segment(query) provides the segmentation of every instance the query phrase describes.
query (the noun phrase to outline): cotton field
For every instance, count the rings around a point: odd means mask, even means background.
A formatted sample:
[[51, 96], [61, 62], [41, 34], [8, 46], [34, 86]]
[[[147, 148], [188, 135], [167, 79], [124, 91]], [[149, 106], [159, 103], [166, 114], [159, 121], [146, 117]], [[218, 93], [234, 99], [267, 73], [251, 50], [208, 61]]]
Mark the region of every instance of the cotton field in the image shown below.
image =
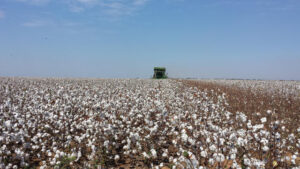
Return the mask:
[[0, 84], [0, 169], [35, 168], [43, 169], [50, 168], [154, 168], [175, 169], [189, 168], [193, 169], [220, 168], [300, 168], [300, 117], [299, 82], [286, 82], [289, 86], [282, 88], [290, 92], [280, 93], [277, 89], [278, 83], [266, 82], [258, 89], [251, 80], [243, 82], [246, 89], [235, 87], [225, 81], [201, 81], [134, 79], [42, 79], [20, 78], [7, 78], [1, 77]]

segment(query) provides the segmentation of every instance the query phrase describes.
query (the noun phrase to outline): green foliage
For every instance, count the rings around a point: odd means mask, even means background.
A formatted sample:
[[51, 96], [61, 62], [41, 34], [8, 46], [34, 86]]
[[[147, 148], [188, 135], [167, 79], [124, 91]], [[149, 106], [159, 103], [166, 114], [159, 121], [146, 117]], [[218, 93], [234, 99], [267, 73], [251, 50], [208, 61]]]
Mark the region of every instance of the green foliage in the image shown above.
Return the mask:
[[189, 158], [189, 156], [187, 151], [184, 151], [183, 154], [184, 157]]

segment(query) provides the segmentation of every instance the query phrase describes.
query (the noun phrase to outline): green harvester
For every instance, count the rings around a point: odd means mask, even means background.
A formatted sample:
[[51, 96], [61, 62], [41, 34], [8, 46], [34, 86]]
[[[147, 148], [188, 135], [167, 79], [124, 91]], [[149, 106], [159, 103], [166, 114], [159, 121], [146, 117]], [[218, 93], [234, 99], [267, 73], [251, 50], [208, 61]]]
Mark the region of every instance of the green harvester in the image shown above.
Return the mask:
[[167, 79], [168, 78], [166, 74], [166, 68], [164, 67], [154, 67], [154, 72], [153, 79]]

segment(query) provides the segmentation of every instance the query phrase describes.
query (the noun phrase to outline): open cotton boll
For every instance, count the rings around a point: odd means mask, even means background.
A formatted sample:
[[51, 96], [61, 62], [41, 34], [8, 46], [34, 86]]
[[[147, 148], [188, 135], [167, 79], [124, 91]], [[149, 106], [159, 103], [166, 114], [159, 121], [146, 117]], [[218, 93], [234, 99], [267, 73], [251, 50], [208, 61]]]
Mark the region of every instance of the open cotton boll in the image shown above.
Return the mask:
[[9, 120], [8, 120], [4, 122], [4, 126], [9, 129], [12, 127], [11, 121]]
[[149, 155], [145, 152], [142, 153], [143, 157], [148, 158], [149, 158]]
[[213, 155], [214, 159], [218, 162], [223, 162], [225, 159], [224, 155], [220, 153], [214, 153]]
[[269, 147], [265, 145], [265, 147], [264, 145], [262, 149], [265, 153], [266, 152], [269, 150]]
[[203, 152], [202, 150], [200, 154], [201, 156], [202, 157], [206, 158], [208, 154], [207, 153], [207, 152], [203, 150]]
[[181, 137], [184, 142], [187, 142], [188, 138], [188, 136], [185, 132], [181, 134]]
[[120, 157], [119, 155], [115, 155], [114, 160], [117, 161], [121, 158]]
[[266, 117], [262, 117], [264, 118], [261, 118], [261, 123], [263, 123], [267, 122], [267, 118]]
[[245, 165], [250, 167], [251, 165], [251, 160], [248, 158], [244, 158], [244, 160], [243, 160]]
[[150, 151], [152, 156], [155, 158], [157, 158], [157, 153], [155, 149], [151, 149]]

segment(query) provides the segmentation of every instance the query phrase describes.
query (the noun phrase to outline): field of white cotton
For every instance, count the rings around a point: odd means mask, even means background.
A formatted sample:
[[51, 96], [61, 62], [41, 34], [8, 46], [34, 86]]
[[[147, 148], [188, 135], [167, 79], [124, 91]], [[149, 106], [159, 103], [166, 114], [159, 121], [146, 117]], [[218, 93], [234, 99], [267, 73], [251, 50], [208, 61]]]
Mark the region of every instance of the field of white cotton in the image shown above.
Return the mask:
[[131, 79], [49, 79], [15, 78], [1, 77], [0, 82], [0, 168], [10, 169], [25, 168], [37, 168], [41, 169], [52, 168], [161, 168], [165, 169], [176, 168], [277, 168], [300, 168], [300, 100], [295, 96], [295, 92], [299, 92], [298, 83], [290, 82], [294, 91], [283, 94], [276, 92], [272, 95], [270, 82], [265, 83], [267, 92], [258, 93], [254, 86], [252, 91], [228, 87], [228, 83], [218, 82], [173, 80]]

